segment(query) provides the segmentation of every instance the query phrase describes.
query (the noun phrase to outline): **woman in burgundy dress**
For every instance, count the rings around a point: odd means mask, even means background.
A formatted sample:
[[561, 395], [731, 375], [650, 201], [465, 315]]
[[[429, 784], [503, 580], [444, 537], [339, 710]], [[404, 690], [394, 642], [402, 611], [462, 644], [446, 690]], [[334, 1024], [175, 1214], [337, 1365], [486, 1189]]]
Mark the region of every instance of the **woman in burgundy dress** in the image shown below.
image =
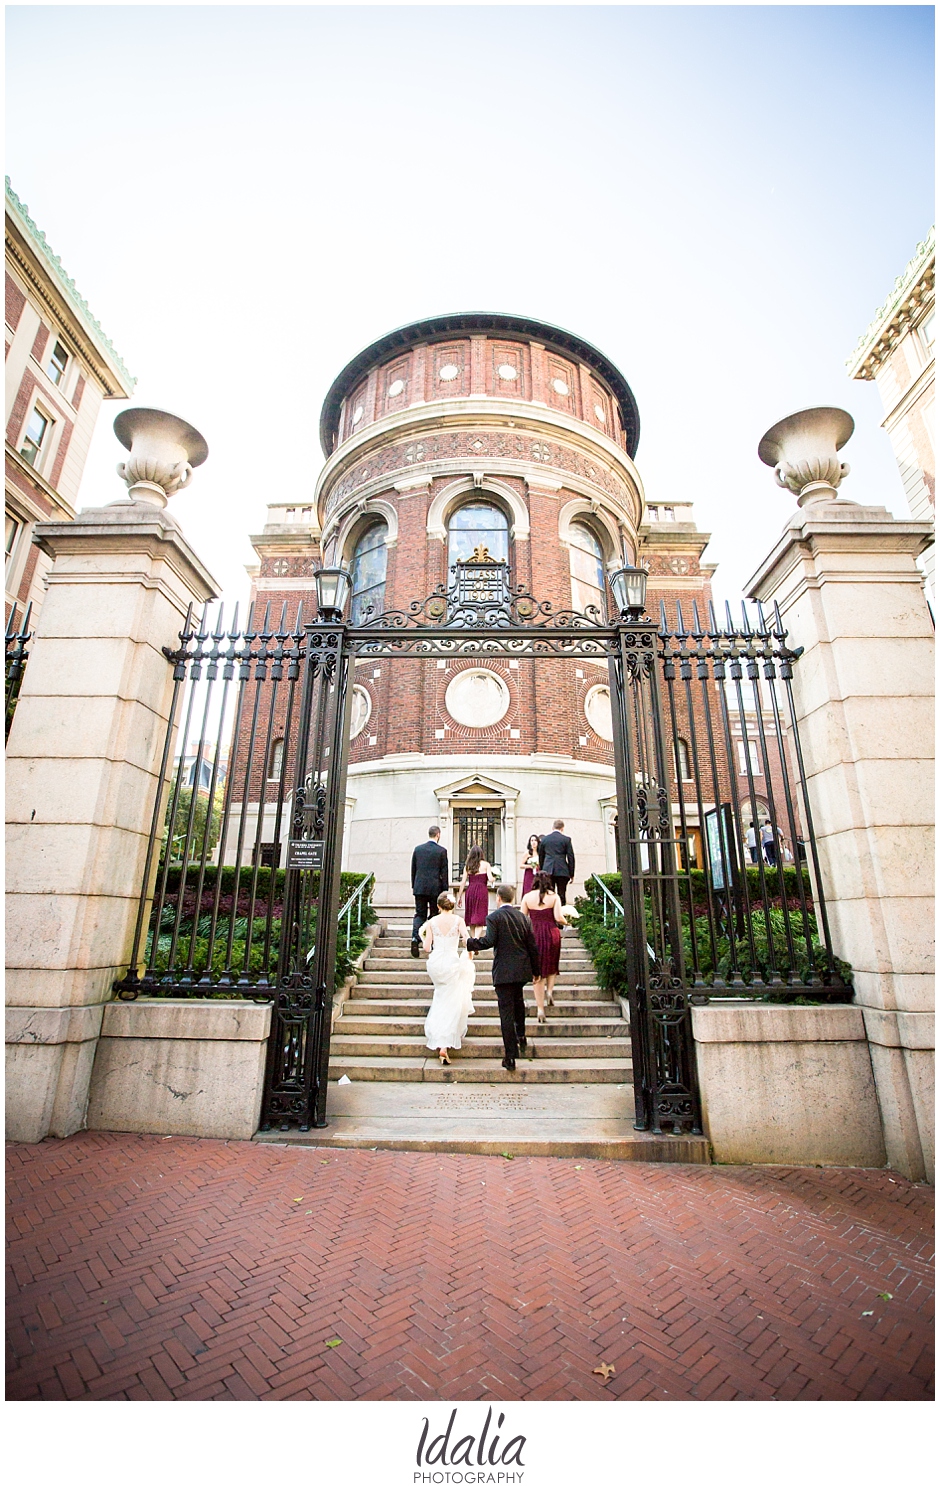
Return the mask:
[[558, 894], [553, 890], [551, 877], [546, 872], [538, 872], [535, 876], [533, 890], [522, 897], [521, 910], [530, 918], [539, 953], [541, 977], [533, 983], [536, 1000], [538, 1023], [546, 1022], [545, 1005], [553, 1005], [554, 984], [559, 968], [561, 940], [561, 929], [566, 923]]
[[482, 850], [478, 845], [473, 845], [469, 850], [459, 892], [458, 903], [463, 902], [464, 920], [468, 928], [485, 926], [488, 910], [491, 865], [483, 859]]
[[532, 834], [529, 839], [520, 865], [523, 873], [522, 886], [522, 893], [523, 897], [533, 889], [535, 873], [539, 870], [538, 857], [538, 846], [541, 838], [536, 834]]

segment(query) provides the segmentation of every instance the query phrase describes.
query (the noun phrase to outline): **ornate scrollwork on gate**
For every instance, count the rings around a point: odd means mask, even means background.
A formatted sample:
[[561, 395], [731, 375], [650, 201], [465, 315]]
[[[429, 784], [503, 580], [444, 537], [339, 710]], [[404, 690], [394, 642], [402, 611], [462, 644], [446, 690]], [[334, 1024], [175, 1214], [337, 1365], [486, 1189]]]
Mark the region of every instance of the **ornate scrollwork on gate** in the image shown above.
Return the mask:
[[555, 655], [564, 657], [606, 659], [613, 648], [615, 632], [599, 609], [590, 605], [586, 611], [556, 610], [550, 602], [538, 600], [521, 585], [511, 585], [509, 563], [493, 560], [483, 548], [473, 558], [452, 565], [450, 584], [440, 584], [428, 597], [414, 602], [405, 610], [389, 610], [377, 615], [369, 614], [348, 633], [351, 649], [359, 654], [411, 656], [457, 656], [493, 654], [520, 656]]
[[265, 1111], [266, 1124], [281, 1120], [298, 1119], [303, 1126], [308, 1123], [310, 1101], [308, 1064], [311, 1051], [310, 1040], [317, 1008], [317, 1001], [313, 979], [304, 973], [290, 973], [281, 977], [273, 1008], [272, 1046]]

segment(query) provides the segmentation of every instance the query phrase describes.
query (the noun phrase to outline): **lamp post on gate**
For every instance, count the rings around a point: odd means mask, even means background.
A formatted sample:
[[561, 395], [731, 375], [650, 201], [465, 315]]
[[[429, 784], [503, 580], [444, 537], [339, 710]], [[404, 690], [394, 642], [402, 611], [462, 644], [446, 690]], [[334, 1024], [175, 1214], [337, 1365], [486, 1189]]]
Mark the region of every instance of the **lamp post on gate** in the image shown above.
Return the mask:
[[627, 564], [610, 575], [610, 583], [619, 612], [621, 621], [634, 623], [640, 621], [646, 608], [646, 597], [648, 574], [646, 570]]
[[314, 572], [318, 610], [318, 618], [321, 622], [342, 623], [346, 601], [352, 586], [351, 575], [345, 567], [322, 567]]

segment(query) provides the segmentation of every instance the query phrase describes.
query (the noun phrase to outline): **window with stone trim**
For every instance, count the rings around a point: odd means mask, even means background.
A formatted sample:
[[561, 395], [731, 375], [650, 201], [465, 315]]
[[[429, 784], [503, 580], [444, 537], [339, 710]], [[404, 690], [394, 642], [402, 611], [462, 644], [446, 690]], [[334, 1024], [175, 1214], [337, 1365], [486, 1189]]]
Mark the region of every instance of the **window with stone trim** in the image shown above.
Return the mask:
[[387, 564], [387, 524], [383, 521], [375, 521], [360, 534], [354, 548], [351, 565], [352, 591], [350, 614], [351, 623], [355, 625], [376, 617], [384, 611]]
[[280, 781], [283, 772], [284, 738], [276, 738], [272, 741], [268, 771], [268, 779], [272, 781]]
[[691, 781], [693, 777], [691, 765], [691, 756], [688, 742], [683, 738], [678, 738], [678, 758], [679, 780], [684, 781]]
[[606, 576], [603, 550], [598, 536], [586, 522], [576, 521], [571, 524], [569, 535], [569, 548], [571, 583], [572, 608], [581, 613], [593, 608], [597, 609], [601, 616], [606, 616]]
[[18, 546], [19, 538], [23, 528], [23, 523], [7, 509], [5, 515], [5, 570], [8, 577]]
[[54, 384], [60, 385], [65, 375], [69, 360], [69, 354], [61, 342], [57, 340], [46, 368], [47, 374]]
[[474, 501], [457, 507], [448, 519], [448, 575], [455, 562], [468, 560], [478, 548], [485, 548], [490, 557], [498, 561], [509, 561], [509, 521], [504, 511], [492, 502]]
[[30, 464], [38, 469], [42, 454], [49, 444], [54, 423], [51, 417], [43, 414], [38, 407], [34, 407], [26, 425], [21, 441], [20, 454]]

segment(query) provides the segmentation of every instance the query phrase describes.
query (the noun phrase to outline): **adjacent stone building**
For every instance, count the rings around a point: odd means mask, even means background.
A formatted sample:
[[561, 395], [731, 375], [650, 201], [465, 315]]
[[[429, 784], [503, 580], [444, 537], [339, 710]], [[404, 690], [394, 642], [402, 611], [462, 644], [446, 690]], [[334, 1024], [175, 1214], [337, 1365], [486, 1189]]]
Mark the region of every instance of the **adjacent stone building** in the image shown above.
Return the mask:
[[30, 540], [35, 521], [71, 519], [91, 438], [102, 400], [129, 398], [135, 383], [46, 240], [7, 180], [5, 202], [5, 357], [6, 361], [5, 532], [5, 607], [7, 614], [15, 603], [20, 611], [32, 601], [34, 621], [43, 596], [43, 579], [51, 561]]
[[[640, 416], [625, 378], [604, 355], [572, 333], [526, 318], [492, 314], [456, 314], [418, 322], [386, 335], [362, 352], [338, 375], [325, 400], [319, 434], [327, 461], [309, 498], [272, 504], [264, 531], [251, 539], [260, 559], [252, 574], [252, 598], [275, 615], [314, 603], [312, 573], [320, 563], [345, 563], [353, 574], [352, 619], [408, 606], [447, 581], [452, 564], [480, 547], [511, 564], [512, 581], [557, 610], [595, 608], [607, 615], [607, 574], [627, 561], [649, 566], [648, 608], [658, 617], [661, 600], [673, 619], [677, 597], [707, 605], [713, 568], [701, 561], [708, 534], [697, 532], [689, 502], [647, 504], [635, 463]], [[376, 871], [379, 902], [406, 898], [411, 847], [437, 822], [456, 874], [475, 840], [508, 881], [515, 881], [526, 840], [561, 816], [577, 845], [579, 878], [616, 867], [613, 824], [616, 811], [609, 690], [606, 663], [462, 658], [455, 660], [361, 661], [357, 668], [347, 804], [345, 859], [350, 868]], [[279, 736], [265, 766], [272, 781], [290, 764]], [[702, 862], [699, 824], [693, 808], [689, 821], [692, 855]], [[695, 792], [690, 778], [683, 784], [691, 808]], [[260, 794], [260, 768], [250, 794]]]
[[[934, 373], [935, 361], [935, 232], [932, 227], [867, 329], [847, 364], [851, 378], [876, 381], [885, 413], [882, 425], [891, 439], [911, 513], [917, 519], [935, 521]], [[923, 568], [932, 590], [934, 586], [934, 546], [930, 546], [922, 557]]]

